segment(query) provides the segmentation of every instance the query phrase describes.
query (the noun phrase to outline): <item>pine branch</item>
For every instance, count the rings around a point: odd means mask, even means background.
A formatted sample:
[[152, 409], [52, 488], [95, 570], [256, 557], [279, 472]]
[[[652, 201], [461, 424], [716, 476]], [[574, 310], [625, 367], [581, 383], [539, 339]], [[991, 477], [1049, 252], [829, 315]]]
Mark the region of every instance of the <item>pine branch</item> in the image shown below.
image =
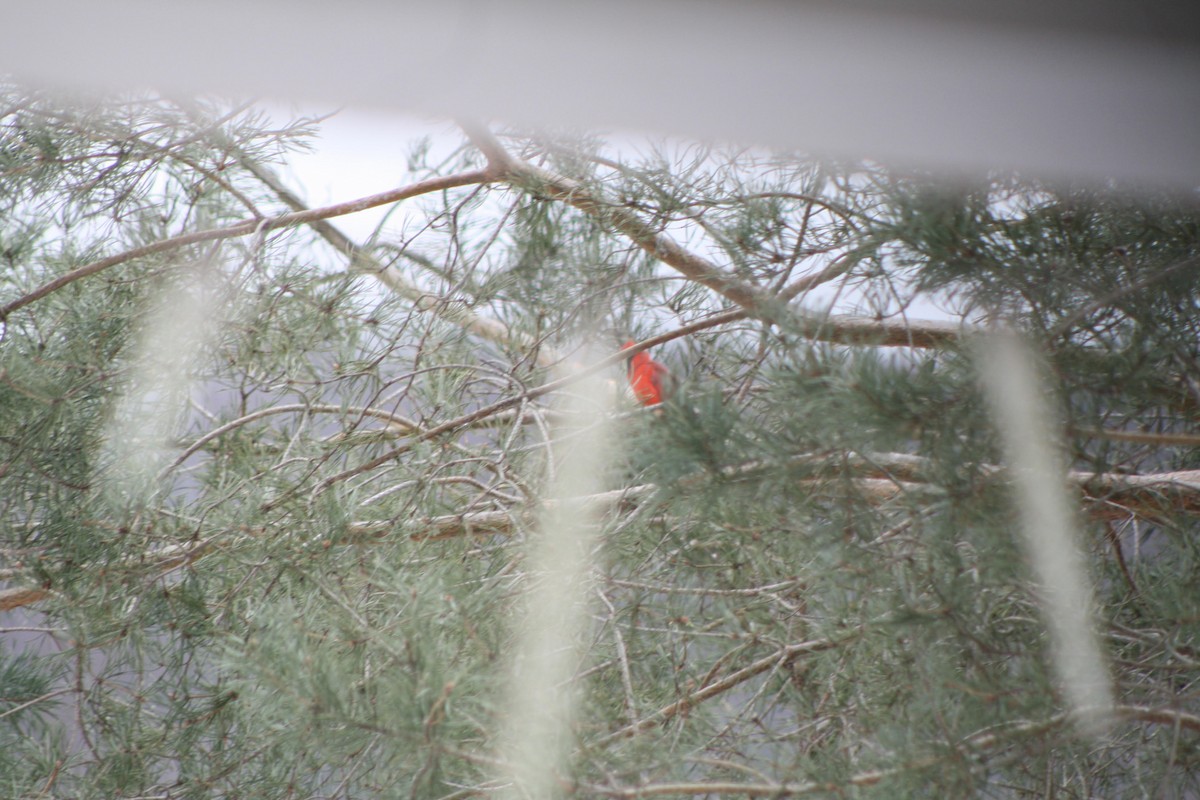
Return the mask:
[[[541, 476], [561, 473], [586, 443], [568, 429], [581, 416], [549, 408], [553, 392], [588, 398], [575, 377], [530, 382], [500, 365], [451, 362], [464, 345], [553, 361], [530, 332], [584, 329], [592, 311], [645, 320], [665, 279], [684, 290], [667, 305], [691, 321], [634, 345], [633, 353], [708, 329], [692, 378], [754, 419], [684, 407], [622, 410], [633, 469], [647, 458], [674, 476], [652, 484], [602, 471], [612, 482], [560, 491], [564, 506], [587, 505], [606, 560], [589, 616], [561, 629], [546, 651], [587, 646], [588, 660], [539, 684], [612, 697], [574, 741], [557, 738], [580, 766], [557, 768], [549, 790], [591, 796], [840, 796], [920, 786], [1054, 792], [1075, 780], [1105, 790], [1124, 786], [1129, 762], [1150, 787], [1178, 784], [1181, 747], [1200, 734], [1200, 717], [1172, 691], [1197, 660], [1184, 556], [1200, 505], [1200, 470], [1171, 470], [1200, 440], [1186, 425], [1153, 422], [1200, 395], [1185, 275], [1196, 268], [1196, 208], [1176, 199], [1050, 187], [1000, 175], [949, 189], [872, 165], [828, 168], [776, 153], [672, 143], [675, 164], [540, 160], [496, 128], [473, 132], [487, 167], [454, 166], [470, 142], [434, 170], [473, 169], [474, 183], [427, 198], [451, 203], [403, 248], [348, 237], [343, 222], [308, 208], [269, 159], [302, 132], [295, 121], [275, 131], [267, 115], [197, 106], [189, 122], [157, 95], [79, 106], [11, 92], [0, 125], [12, 144], [4, 261], [14, 274], [0, 302], [10, 324], [0, 389], [11, 419], [0, 441], [0, 507], [10, 519], [0, 567], [0, 610], [31, 607], [48, 620], [28, 635], [90, 630], [68, 662], [19, 652], [5, 720], [29, 727], [0, 762], [34, 764], [13, 777], [13, 796], [65, 791], [155, 796], [183, 764], [217, 794], [256, 782], [266, 795], [369, 794], [384, 785], [462, 797], [511, 791], [496, 743], [533, 741], [495, 728], [495, 665], [508, 659], [507, 615], [490, 613], [548, 574], [524, 555], [522, 536], [555, 511]], [[1025, 686], [997, 652], [1042, 675], [1045, 629], [1033, 619], [1020, 551], [1007, 546], [1007, 521], [978, 511], [1022, 502], [1007, 489], [1020, 474], [954, 431], [976, 419], [948, 419], [936, 457], [864, 449], [780, 450], [792, 431], [839, 423], [850, 441], [911, 442], [909, 411], [962, 393], [961, 364], [927, 363], [917, 372], [858, 364], [808, 404], [760, 388], [762, 370], [794, 360], [793, 339], [955, 348], [968, 329], [835, 314], [820, 291], [904, 309], [922, 292], [945, 290], [968, 314], [1028, 316], [1036, 328], [1114, 345], [1078, 353], [1043, 335], [1072, 419], [1091, 409], [1145, 410], [1144, 418], [1069, 431], [1091, 456], [1047, 472], [1097, 539], [1083, 553], [1120, 576], [1104, 607], [1114, 680], [1127, 705], [1106, 709], [1108, 757], [1079, 760], [1078, 776], [1053, 769], [1066, 752], [1083, 752], [1060, 705], [1074, 678]], [[236, 235], [253, 255], [267, 239], [303, 239], [340, 260], [331, 283], [260, 299], [249, 347], [209, 354], [186, 371], [198, 388], [163, 425], [144, 461], [109, 445], [136, 442], [114, 420], [158, 428], [159, 391], [131, 371], [143, 341], [167, 343], [183, 318], [142, 326], [138, 293], [119, 290], [131, 270], [191, 271], [183, 258]], [[366, 308], [344, 308], [344, 280], [371, 271], [403, 317], [379, 332]], [[42, 263], [46, 248], [90, 238], [97, 224], [119, 226], [97, 262]], [[1120, 544], [1148, 517], [1180, 533], [1134, 555]], [[625, 265], [650, 263], [651, 275], [609, 298], [614, 242]], [[502, 304], [453, 304], [458, 279], [487, 283]], [[553, 264], [576, 260], [585, 299], [560, 293]], [[110, 458], [162, 472], [161, 488], [108, 471]], [[928, 537], [949, 523], [973, 546], [945, 549]], [[586, 363], [615, 381], [629, 350]], [[802, 770], [783, 769], [768, 740], [812, 761]], [[424, 319], [461, 334], [446, 342], [406, 323]], [[414, 254], [427, 237], [456, 267]], [[396, 375], [397, 341], [422, 362]], [[1138, 565], [1153, 572], [1158, 605], [1135, 602], [1151, 590]], [[427, 420], [379, 399], [433, 407]], [[194, 742], [227, 741], [215, 764]], [[128, 224], [169, 225], [135, 241]], [[235, 667], [210, 679], [213, 652]], [[97, 528], [119, 552], [94, 553]], [[897, 746], [889, 720], [912, 734]], [[1122, 319], [1140, 328], [1127, 348]], [[848, 348], [817, 349], [838, 363]], [[284, 769], [258, 769], [273, 752]], [[709, 466], [678, 475], [694, 458]], [[917, 606], [892, 612], [901, 595]]]
[[[692, 280], [706, 286], [744, 309], [747, 314], [775, 324], [785, 319], [810, 338], [826, 341], [926, 348], [935, 347], [961, 337], [961, 325], [929, 321], [898, 321], [851, 316], [821, 316], [787, 305], [788, 296], [773, 295], [740, 280], [712, 262], [682, 247], [667, 235], [656, 230], [627, 208], [608, 203], [595, 196], [583, 185], [564, 176], [556, 175], [511, 155], [485, 126], [459, 122], [469, 139], [488, 158], [488, 174], [523, 190], [548, 196], [566, 203], [594, 217], [604, 225], [619, 231], [648, 253]], [[805, 284], [788, 289], [792, 296], [804, 290]], [[831, 270], [839, 274], [850, 266], [846, 263]]]
[[628, 725], [587, 745], [587, 750], [605, 747], [621, 739], [631, 737], [662, 724], [676, 716], [689, 711], [700, 703], [722, 694], [779, 665], [787, 664], [801, 656], [833, 649], [864, 634], [865, 626], [834, 637], [814, 640], [785, 646], [722, 678], [686, 694], [680, 699], [659, 709], [633, 724]]
[[50, 593], [48, 589], [33, 587], [14, 587], [0, 591], [0, 611], [8, 611], [18, 608], [33, 605], [45, 599]]
[[[1162, 512], [1163, 499], [1173, 495], [1177, 500], [1170, 508], [1187, 511], [1200, 507], [1200, 471], [1132, 475], [1071, 471], [1066, 477], [1069, 482], [1083, 490], [1086, 498], [1109, 503], [1120, 501], [1124, 511]], [[860, 457], [802, 455], [791, 460], [793, 465], [819, 469], [823, 464], [840, 469], [848, 467], [868, 473], [851, 478], [848, 484], [866, 501], [880, 503], [899, 497], [936, 489], [936, 485], [922, 479], [919, 473], [930, 465], [926, 459], [905, 454], [886, 453]], [[443, 539], [457, 536], [510, 533], [519, 520], [531, 520], [544, 504], [525, 509], [506, 509], [424, 518], [407, 523], [413, 539]], [[610, 510], [624, 504], [640, 502], [659, 492], [659, 485], [648, 483], [583, 498], [599, 510]], [[723, 477], [732, 480], [748, 479], [759, 473], [781, 466], [770, 462], [748, 462], [722, 470]], [[395, 529], [394, 522], [352, 522], [350, 532], [357, 536], [378, 536]], [[797, 490], [815, 497], [830, 484], [828, 477], [798, 479]], [[675, 488], [680, 491], [708, 479], [707, 473], [681, 478]], [[1007, 471], [999, 466], [985, 465], [981, 472], [1001, 480]]]
[[[394, 265], [385, 265], [327, 220], [323, 218], [310, 221], [309, 226], [339, 252], [347, 257], [350, 269], [372, 275], [391, 290], [412, 302], [418, 311], [431, 313], [472, 333], [502, 345], [517, 344], [537, 352], [536, 362], [539, 366], [548, 367], [562, 360], [561, 356], [536, 338], [526, 333], [512, 330], [497, 320], [479, 316], [461, 304], [426, 292], [410, 282]], [[239, 162], [269, 188], [283, 202], [299, 214], [309, 210], [304, 202], [292, 192], [267, 168], [238, 153]]]
[[799, 277], [780, 291], [778, 296], [781, 301], [789, 302], [799, 295], [845, 274], [851, 269], [856, 262], [856, 258], [847, 253], [834, 260], [819, 272]]
[[262, 418], [273, 415], [291, 413], [324, 413], [378, 418], [387, 422], [391, 428], [405, 434], [417, 431], [419, 427], [411, 420], [382, 410], [365, 407], [348, 407], [320, 404], [288, 404], [262, 408], [219, 426], [201, 436], [184, 450], [163, 472], [163, 475], [178, 466], [213, 440], [231, 431]]
[[16, 714], [40, 703], [45, 702], [59, 696], [75, 692], [74, 688], [64, 688], [48, 692], [40, 696], [19, 704], [0, 713], [0, 720], [1, 720], [11, 715]]
[[0, 322], [4, 321], [11, 313], [77, 281], [132, 260], [180, 249], [192, 244], [241, 237], [268, 230], [292, 227], [344, 215], [446, 189], [486, 182], [490, 179], [488, 172], [476, 170], [430, 179], [381, 193], [320, 208], [286, 214], [271, 218], [251, 219], [223, 227], [191, 232], [138, 247], [98, 260], [77, 268], [0, 307]]
[[[1123, 512], [1157, 516], [1170, 511], [1194, 512], [1200, 509], [1200, 470], [1135, 475], [1070, 471], [1065, 478], [1084, 492], [1084, 497], [1102, 504], [1093, 511], [1103, 515], [1111, 504]], [[869, 473], [852, 478], [849, 483], [866, 501], [881, 502], [938, 487], [920, 478], [921, 471], [929, 466], [928, 460], [907, 454], [885, 453], [861, 457], [800, 455], [790, 463], [807, 467], [819, 466], [823, 462], [839, 468], [852, 467]], [[538, 513], [552, 507], [549, 501], [522, 508], [510, 508], [421, 518], [404, 522], [401, 527], [414, 540], [433, 540], [472, 535], [510, 534], [518, 524], [531, 522]], [[171, 546], [129, 557], [124, 563], [151, 564], [165, 572], [207, 554], [211, 541]], [[659, 485], [648, 483], [582, 498], [591, 511], [602, 512], [645, 501], [660, 490]], [[22, 587], [0, 591], [0, 611], [31, 605], [45, 599], [50, 591], [45, 589]], [[354, 539], [381, 537], [397, 529], [395, 521], [351, 522], [345, 532]], [[781, 466], [771, 462], [749, 462], [722, 470], [726, 479], [747, 479], [764, 470]], [[828, 478], [804, 478], [797, 481], [798, 488], [808, 494], [816, 494], [829, 485]], [[294, 406], [262, 410], [233, 422], [243, 424], [250, 419], [291, 410], [320, 411], [317, 407]], [[993, 478], [1003, 478], [1006, 470], [1000, 466], [984, 465], [980, 471]], [[704, 473], [680, 480], [677, 488], [708, 479]], [[9, 570], [0, 579], [18, 577], [22, 570]]]
[[[781, 798], [823, 794], [845, 795], [850, 789], [875, 786], [887, 780], [934, 767], [954, 759], [979, 756], [1008, 745], [1022, 738], [1043, 736], [1066, 725], [1072, 717], [1064, 712], [1042, 721], [1028, 721], [980, 732], [967, 737], [951, 753], [921, 757], [890, 768], [859, 772], [840, 782], [768, 783], [747, 783], [708, 781], [650, 784], [633, 787], [590, 785], [585, 787], [591, 794], [617, 798], [637, 798], [655, 796], [733, 796]], [[1200, 732], [1200, 717], [1178, 710], [1124, 704], [1113, 709], [1115, 719], [1174, 726]]]
[[[583, 378], [624, 361], [630, 354], [702, 330], [744, 318], [746, 312], [739, 310], [716, 313], [710, 317], [638, 343], [630, 350], [617, 352], [586, 368], [471, 412], [432, 428], [420, 431], [407, 427], [417, 437], [376, 458], [323, 480], [321, 490], [380, 466], [407, 452], [420, 443], [447, 433], [470, 429], [506, 414], [514, 413], [517, 406], [572, 385]], [[229, 423], [207, 434], [188, 448], [168, 469], [176, 466], [215, 437], [263, 416], [293, 410], [319, 411], [326, 407], [297, 405], [257, 411]], [[409, 420], [400, 420], [405, 425]]]
[[323, 480], [318, 488], [318, 492], [326, 490], [332, 486], [383, 465], [407, 452], [420, 443], [463, 428], [530, 401], [567, 387], [585, 378], [624, 361], [629, 355], [628, 351], [618, 351], [586, 367], [581, 368], [566, 376], [545, 383], [514, 396], [493, 403], [428, 429], [410, 440], [375, 458]]
[[[562, 501], [546, 500], [526, 507], [484, 511], [428, 517], [401, 523], [400, 528], [410, 530], [409, 537], [415, 541], [435, 540], [470, 535], [509, 534], [519, 524], [530, 524], [541, 514], [559, 507]], [[615, 490], [581, 498], [587, 514], [598, 514], [645, 500], [658, 489], [652, 483]], [[396, 530], [397, 523], [392, 521], [351, 522], [347, 531], [352, 537], [379, 537]]]
[[1177, 262], [1162, 269], [1142, 276], [1128, 285], [1121, 287], [1098, 298], [1086, 305], [1076, 309], [1057, 324], [1047, 338], [1056, 339], [1070, 332], [1073, 327], [1097, 311], [1112, 306], [1124, 297], [1136, 293], [1177, 272], [1194, 269], [1200, 265], [1200, 257], [1192, 257]]
[[[165, 574], [185, 564], [193, 562], [209, 552], [215, 545], [220, 536], [213, 536], [201, 541], [170, 545], [124, 557], [111, 564], [107, 565], [109, 569], [119, 566], [150, 566], [160, 574]], [[6, 611], [21, 607], [31, 606], [49, 597], [53, 590], [47, 586], [40, 587], [15, 587], [0, 591], [0, 611]], [[8, 570], [0, 579], [11, 579], [21, 570]]]

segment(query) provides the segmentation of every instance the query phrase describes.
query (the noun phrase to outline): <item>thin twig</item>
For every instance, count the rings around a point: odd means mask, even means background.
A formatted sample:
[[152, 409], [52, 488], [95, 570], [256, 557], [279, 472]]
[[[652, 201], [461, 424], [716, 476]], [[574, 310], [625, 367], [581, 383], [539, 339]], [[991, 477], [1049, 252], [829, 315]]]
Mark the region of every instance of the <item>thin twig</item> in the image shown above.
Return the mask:
[[[429, 311], [482, 337], [501, 344], [515, 342], [528, 347], [536, 347], [537, 353], [536, 360], [539, 366], [548, 367], [561, 360], [559, 354], [524, 332], [514, 331], [497, 320], [479, 316], [461, 304], [448, 302], [444, 298], [431, 295], [410, 282], [393, 266], [384, 265], [370, 253], [326, 219], [314, 219], [307, 224], [348, 260], [350, 268], [372, 275], [391, 290], [415, 303], [420, 311]], [[238, 153], [240, 163], [276, 194], [278, 198], [296, 212], [308, 211], [307, 205], [284, 185], [275, 174], [262, 165]]]
[[475, 170], [426, 180], [385, 192], [325, 207], [286, 214], [271, 218], [245, 220], [225, 227], [196, 231], [165, 239], [119, 253], [77, 268], [0, 307], [0, 321], [5, 320], [11, 313], [77, 281], [132, 260], [178, 249], [195, 243], [241, 237], [260, 231], [297, 226], [324, 219], [355, 213], [378, 206], [441, 190], [490, 181], [491, 175], [485, 170]]
[[720, 679], [704, 686], [632, 724], [615, 731], [588, 745], [589, 749], [605, 747], [619, 739], [631, 737], [657, 726], [707, 700], [742, 684], [758, 675], [771, 669], [781, 662], [785, 663], [800, 656], [830, 650], [862, 635], [865, 629], [857, 628], [840, 636], [814, 640], [786, 646]]

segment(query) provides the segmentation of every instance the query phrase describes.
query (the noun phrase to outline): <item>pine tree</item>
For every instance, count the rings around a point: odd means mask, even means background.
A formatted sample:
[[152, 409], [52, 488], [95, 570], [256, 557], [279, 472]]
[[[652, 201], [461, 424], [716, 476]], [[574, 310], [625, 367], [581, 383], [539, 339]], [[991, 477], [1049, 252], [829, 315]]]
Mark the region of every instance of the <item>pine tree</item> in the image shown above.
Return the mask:
[[[6, 639], [0, 657], [0, 791], [11, 797], [464, 797], [511, 791], [512, 717], [544, 709], [506, 707], [528, 599], [553, 577], [534, 556], [570, 500], [551, 489], [584, 447], [578, 414], [605, 389], [578, 390], [584, 371], [609, 379], [616, 407], [603, 415], [614, 454], [591, 474], [579, 593], [587, 602], [571, 642], [576, 709], [546, 785], [565, 796], [1187, 796], [1200, 790], [1200, 553], [1197, 549], [1200, 213], [1194, 200], [1143, 187], [1063, 185], [1004, 173], [951, 182], [881, 167], [729, 146], [463, 125], [461, 142], [415, 145], [406, 182], [372, 197], [313, 209], [279, 176], [320, 123], [305, 117], [280, 125], [249, 105], [137, 95], [80, 101], [8, 86], [4, 90], [0, 180], [0, 494]], [[1020, 331], [1042, 365], [1041, 401], [1072, 506], [1113, 704], [1101, 729], [1083, 726], [1055, 657], [1047, 584], [1023, 543], [1021, 480], [981, 379], [980, 344], [998, 327]], [[623, 394], [624, 341], [633, 338], [683, 380], [662, 409], [645, 410]], [[383, 226], [369, 242], [353, 242], [337, 219], [364, 207], [399, 204], [424, 221], [416, 234]]]

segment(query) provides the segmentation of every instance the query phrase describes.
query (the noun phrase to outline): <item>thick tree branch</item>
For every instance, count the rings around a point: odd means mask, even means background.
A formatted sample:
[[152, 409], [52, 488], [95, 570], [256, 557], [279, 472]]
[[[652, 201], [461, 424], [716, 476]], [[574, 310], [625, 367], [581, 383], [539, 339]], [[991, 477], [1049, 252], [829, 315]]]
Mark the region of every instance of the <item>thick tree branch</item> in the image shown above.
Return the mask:
[[[1157, 517], [1172, 511], [1194, 512], [1200, 509], [1200, 470], [1139, 475], [1070, 471], [1065, 479], [1080, 490], [1084, 497], [1097, 504], [1093, 512], [1103, 516], [1111, 506], [1126, 514], [1134, 513]], [[850, 467], [861, 471], [849, 484], [869, 502], [880, 502], [938, 487], [920, 476], [929, 463], [926, 459], [905, 454], [871, 454], [866, 457], [803, 455], [793, 458], [796, 466], [818, 469], [823, 461], [840, 468]], [[527, 521], [549, 506], [545, 503], [522, 508], [511, 508], [415, 519], [398, 524], [394, 521], [351, 522], [345, 532], [352, 539], [379, 537], [401, 528], [414, 540], [435, 540], [470, 535], [509, 534], [521, 520]], [[129, 558], [127, 564], [149, 564], [164, 572], [205, 555], [213, 545], [213, 538], [199, 543], [173, 545]], [[643, 502], [659, 490], [656, 484], [645, 484], [586, 497], [586, 502], [599, 513], [627, 504]], [[0, 611], [36, 604], [50, 595], [49, 588], [17, 587], [0, 591]], [[752, 462], [725, 469], [726, 479], [745, 479], [779, 464]], [[829, 485], [827, 477], [799, 478], [797, 487], [810, 495]], [[1002, 479], [1006, 471], [1000, 466], [984, 465], [983, 474]], [[22, 571], [12, 570], [0, 575], [0, 579], [16, 578]], [[680, 484], [686, 486], [689, 481], [686, 477]], [[698, 482], [706, 476], [689, 479]]]
[[[747, 314], [771, 322], [787, 322], [814, 339], [893, 346], [932, 347], [958, 338], [962, 333], [960, 325], [929, 321], [900, 321], [848, 316], [820, 316], [788, 305], [787, 300], [806, 289], [805, 283], [789, 288], [784, 296], [774, 295], [739, 279], [712, 262], [688, 250], [626, 208], [605, 202], [576, 181], [547, 171], [511, 155], [485, 126], [465, 122], [460, 124], [471, 141], [487, 157], [489, 174], [521, 189], [560, 200], [594, 217], [606, 226], [621, 232], [642, 249], [691, 280], [706, 286], [744, 309]], [[821, 282], [844, 272], [850, 264], [837, 264], [816, 275], [812, 281]]]
[[0, 591], [0, 612], [7, 611], [17, 608], [33, 605], [45, 599], [51, 592], [47, 589], [36, 587], [14, 587]]
[[[1188, 511], [1200, 504], [1200, 471], [1133, 475], [1071, 471], [1067, 476], [1068, 482], [1080, 488], [1085, 497], [1096, 502], [1112, 503], [1119, 499], [1123, 512], [1163, 513], [1163, 505], [1174, 497], [1173, 509]], [[860, 473], [847, 483], [837, 482], [836, 486], [849, 486], [868, 502], [882, 503], [903, 495], [914, 496], [920, 491], [936, 490], [938, 486], [923, 479], [921, 473], [930, 466], [926, 459], [910, 455], [882, 453], [861, 457], [802, 455], [791, 460], [794, 466], [820, 472], [823, 466], [855, 469]], [[510, 533], [519, 520], [530, 520], [545, 504], [527, 508], [494, 510], [411, 520], [402, 525], [413, 539], [439, 539], [470, 535]], [[598, 511], [606, 511], [623, 504], [640, 502], [659, 491], [658, 485], [648, 483], [585, 498]], [[722, 470], [723, 477], [731, 480], [748, 479], [766, 470], [783, 466], [777, 463], [749, 462]], [[348, 531], [355, 536], [379, 536], [396, 529], [394, 521], [352, 523]], [[817, 497], [831, 483], [827, 477], [808, 477], [797, 479], [797, 490]], [[675, 488], [679, 490], [707, 479], [707, 474], [681, 479]], [[983, 473], [1002, 480], [1007, 471], [999, 466], [985, 465]]]
[[604, 224], [623, 233], [640, 247], [674, 268], [690, 279], [707, 286], [753, 314], [762, 314], [773, 302], [773, 298], [756, 287], [739, 280], [711, 262], [681, 247], [669, 237], [655, 230], [626, 208], [605, 203], [576, 181], [549, 172], [512, 156], [484, 126], [461, 123], [468, 136], [486, 157], [491, 171], [509, 183], [531, 192], [543, 194], [571, 205], [598, 219]]

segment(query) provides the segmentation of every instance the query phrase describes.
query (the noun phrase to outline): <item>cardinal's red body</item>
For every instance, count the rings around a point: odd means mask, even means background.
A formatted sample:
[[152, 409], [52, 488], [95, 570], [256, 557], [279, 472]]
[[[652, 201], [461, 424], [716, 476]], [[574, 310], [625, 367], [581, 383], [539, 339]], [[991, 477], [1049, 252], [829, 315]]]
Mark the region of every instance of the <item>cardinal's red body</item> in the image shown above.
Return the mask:
[[[627, 373], [630, 386], [638, 401], [645, 406], [657, 405], [665, 399], [668, 387], [669, 372], [664, 365], [652, 359], [644, 350], [635, 354], [628, 359]], [[622, 349], [627, 349], [633, 346], [635, 342], [629, 341], [624, 344]]]

